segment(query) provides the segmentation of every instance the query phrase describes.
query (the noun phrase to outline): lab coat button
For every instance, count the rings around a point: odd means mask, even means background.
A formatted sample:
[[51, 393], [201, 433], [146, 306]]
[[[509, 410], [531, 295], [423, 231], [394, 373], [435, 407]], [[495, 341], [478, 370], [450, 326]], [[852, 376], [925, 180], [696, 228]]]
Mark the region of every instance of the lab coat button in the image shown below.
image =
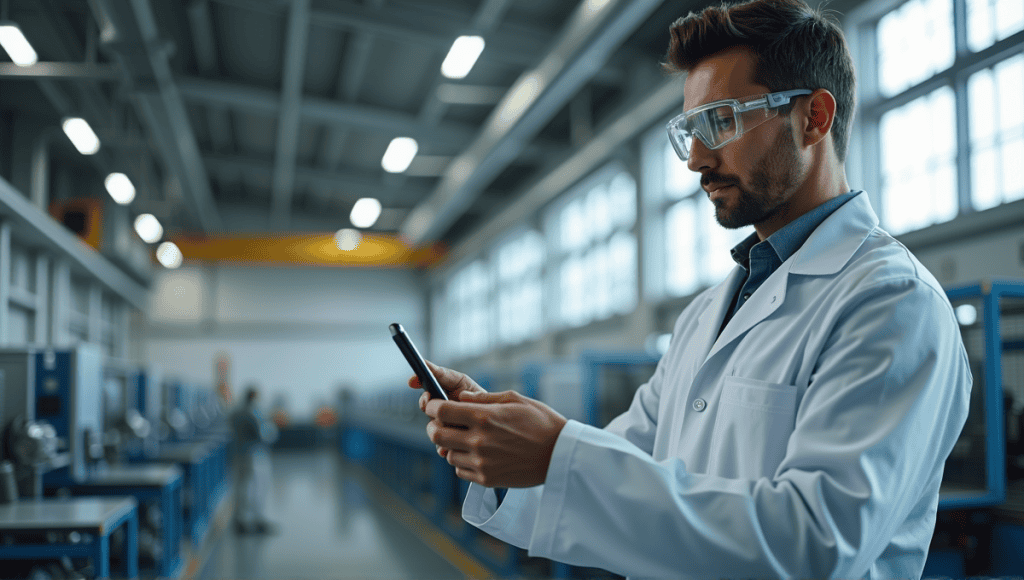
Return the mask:
[[706, 407], [706, 403], [702, 398], [694, 400], [692, 405], [694, 410], [698, 412], [702, 412]]

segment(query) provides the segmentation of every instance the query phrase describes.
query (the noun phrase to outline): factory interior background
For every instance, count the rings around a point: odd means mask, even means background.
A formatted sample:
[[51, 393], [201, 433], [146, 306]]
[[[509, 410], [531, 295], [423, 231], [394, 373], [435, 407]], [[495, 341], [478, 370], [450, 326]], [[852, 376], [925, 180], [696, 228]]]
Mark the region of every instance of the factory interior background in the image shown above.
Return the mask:
[[[728, 250], [753, 230], [720, 228], [698, 178], [675, 155], [663, 126], [682, 110], [682, 80], [661, 72], [671, 24], [707, 0], [0, 0], [0, 418], [6, 437], [0, 479], [19, 489], [0, 509], [0, 577], [353, 578], [616, 578], [613, 573], [534, 558], [487, 536], [460, 520], [465, 489], [426, 437], [409, 369], [386, 327], [400, 322], [428, 360], [465, 372], [490, 391], [515, 390], [543, 401], [567, 417], [601, 427], [624, 410], [666, 349], [676, 318], [698, 293], [721, 282], [734, 265]], [[944, 287], [955, 309], [975, 377], [968, 423], [948, 462], [936, 526], [926, 577], [1024, 576], [1024, 0], [809, 0], [826, 8], [844, 29], [857, 69], [858, 95], [846, 175], [852, 188], [865, 191], [884, 228], [914, 253]], [[279, 431], [268, 458], [267, 533], [240, 533], [231, 526], [233, 468], [227, 418], [250, 386], [258, 389], [257, 406]], [[100, 514], [94, 526], [17, 527], [11, 509], [57, 488]], [[121, 469], [119, 479], [89, 480], [97, 463]], [[50, 485], [58, 473], [77, 484]]]

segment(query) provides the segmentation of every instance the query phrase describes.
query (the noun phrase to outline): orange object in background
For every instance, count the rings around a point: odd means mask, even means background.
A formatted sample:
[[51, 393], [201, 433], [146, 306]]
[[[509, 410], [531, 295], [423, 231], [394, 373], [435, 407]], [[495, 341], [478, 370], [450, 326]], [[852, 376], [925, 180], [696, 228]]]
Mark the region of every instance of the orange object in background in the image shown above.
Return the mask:
[[334, 426], [337, 422], [338, 418], [336, 411], [332, 408], [324, 406], [318, 409], [316, 413], [315, 412], [314, 422], [318, 427], [325, 428]]
[[102, 226], [103, 208], [102, 200], [93, 198], [78, 198], [56, 201], [50, 204], [49, 209], [51, 216], [89, 245], [95, 249], [100, 250], [103, 230]]
[[286, 411], [281, 409], [274, 411], [271, 415], [271, 419], [278, 428], [282, 429], [289, 425], [290, 419]]

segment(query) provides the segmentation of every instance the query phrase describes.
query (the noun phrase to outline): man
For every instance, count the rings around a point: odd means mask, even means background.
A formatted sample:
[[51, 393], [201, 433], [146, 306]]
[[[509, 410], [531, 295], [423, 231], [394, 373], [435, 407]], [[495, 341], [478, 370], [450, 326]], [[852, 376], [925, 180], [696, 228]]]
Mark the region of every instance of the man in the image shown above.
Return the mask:
[[263, 510], [270, 477], [268, 445], [277, 439], [277, 430], [273, 424], [265, 420], [257, 407], [258, 391], [255, 385], [249, 385], [242, 402], [231, 415], [231, 423], [234, 434], [235, 492], [234, 521], [235, 531], [240, 534], [255, 533], [272, 533], [275, 527], [264, 518]]
[[[722, 227], [754, 226], [756, 232], [732, 250], [737, 266], [723, 283], [697, 296], [676, 321], [671, 345], [649, 382], [639, 387], [628, 411], [601, 429], [566, 420], [547, 406], [512, 392], [489, 394], [461, 373], [433, 366], [439, 382], [452, 393], [452, 402], [421, 399], [421, 407], [432, 419], [426, 432], [460, 477], [472, 481], [462, 513], [468, 522], [537, 556], [637, 577], [913, 578], [921, 575], [933, 531], [943, 465], [966, 420], [972, 378], [952, 309], [939, 284], [902, 245], [882, 230], [864, 192], [850, 191], [843, 166], [854, 102], [853, 64], [840, 29], [798, 0], [757, 0], [740, 6], [707, 8], [672, 25], [667, 68], [685, 74], [684, 113], [668, 124], [673, 144], [707, 191]], [[493, 488], [510, 488], [503, 500]]]

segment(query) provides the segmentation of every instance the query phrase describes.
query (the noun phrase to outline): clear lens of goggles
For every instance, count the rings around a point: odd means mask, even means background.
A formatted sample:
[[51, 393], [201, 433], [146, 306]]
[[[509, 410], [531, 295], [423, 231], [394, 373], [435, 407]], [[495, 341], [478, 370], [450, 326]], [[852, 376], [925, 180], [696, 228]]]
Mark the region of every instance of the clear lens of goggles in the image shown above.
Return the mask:
[[684, 160], [688, 159], [693, 137], [699, 138], [708, 149], [717, 149], [734, 140], [743, 132], [743, 118], [732, 104], [719, 104], [708, 108], [702, 107], [672, 120], [667, 127], [670, 140], [677, 154]]
[[670, 141], [680, 159], [688, 161], [693, 138], [699, 138], [708, 149], [717, 149], [739, 138], [746, 130], [750, 130], [778, 114], [777, 107], [788, 104], [793, 97], [812, 94], [812, 90], [802, 89], [795, 89], [750, 97], [743, 100], [729, 99], [703, 105], [673, 118], [666, 126]]

